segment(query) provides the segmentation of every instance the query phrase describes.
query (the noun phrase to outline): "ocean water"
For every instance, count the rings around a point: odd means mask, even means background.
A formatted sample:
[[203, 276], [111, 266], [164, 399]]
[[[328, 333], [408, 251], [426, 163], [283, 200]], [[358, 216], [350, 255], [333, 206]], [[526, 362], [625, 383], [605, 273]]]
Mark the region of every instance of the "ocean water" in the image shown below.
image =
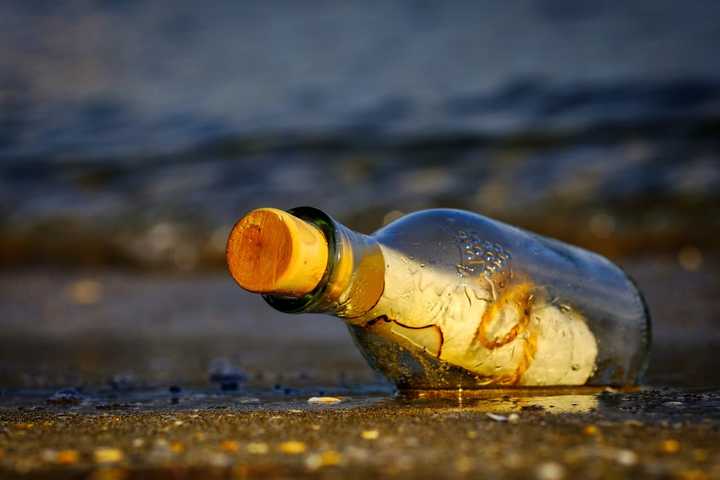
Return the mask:
[[720, 3], [713, 1], [596, 1], [446, 2], [273, 2], [107, 1], [0, 3], [0, 263], [76, 261], [190, 268], [221, 263], [225, 235], [233, 221], [251, 207], [315, 205], [366, 232], [400, 212], [442, 205], [472, 209], [611, 254], [697, 245], [714, 246], [720, 227], [720, 87]]

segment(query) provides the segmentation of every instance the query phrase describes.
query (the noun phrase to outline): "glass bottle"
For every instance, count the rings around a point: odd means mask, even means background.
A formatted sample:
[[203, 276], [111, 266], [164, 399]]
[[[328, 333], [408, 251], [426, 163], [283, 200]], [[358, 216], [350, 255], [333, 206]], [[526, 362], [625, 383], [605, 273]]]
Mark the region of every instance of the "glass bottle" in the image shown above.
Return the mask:
[[618, 267], [602, 256], [476, 214], [462, 210], [436, 209], [415, 212], [398, 219], [370, 235], [354, 232], [319, 210], [307, 206], [285, 211], [258, 208], [241, 219], [230, 234], [227, 253], [230, 272], [242, 287], [262, 294], [271, 307], [286, 313], [326, 313], [342, 318], [369, 364], [402, 389], [432, 389], [525, 386], [631, 385], [639, 381], [646, 367], [650, 342], [650, 318], [644, 299], [631, 279]]

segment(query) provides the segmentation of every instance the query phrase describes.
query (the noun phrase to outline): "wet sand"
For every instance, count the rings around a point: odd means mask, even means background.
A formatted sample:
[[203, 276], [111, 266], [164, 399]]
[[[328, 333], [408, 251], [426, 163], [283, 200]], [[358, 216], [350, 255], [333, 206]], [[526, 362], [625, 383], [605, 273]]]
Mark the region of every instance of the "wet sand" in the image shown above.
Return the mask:
[[[28, 270], [0, 273], [0, 386], [0, 477], [107, 478], [275, 477], [282, 478], [301, 476], [356, 478], [376, 477], [437, 478], [457, 476], [545, 479], [647, 477], [662, 478], [720, 478], [720, 362], [715, 353], [720, 345], [717, 257], [707, 256], [698, 264], [663, 255], [620, 261], [644, 290], [654, 318], [654, 348], [645, 386], [635, 392], [585, 390], [573, 391], [490, 391], [478, 396], [450, 391], [445, 398], [410, 398], [399, 396], [367, 367], [340, 321], [320, 316], [287, 316], [271, 311], [262, 300], [242, 292], [222, 273], [169, 276], [116, 271], [76, 271]], [[339, 403], [308, 403], [311, 397], [337, 397]]]

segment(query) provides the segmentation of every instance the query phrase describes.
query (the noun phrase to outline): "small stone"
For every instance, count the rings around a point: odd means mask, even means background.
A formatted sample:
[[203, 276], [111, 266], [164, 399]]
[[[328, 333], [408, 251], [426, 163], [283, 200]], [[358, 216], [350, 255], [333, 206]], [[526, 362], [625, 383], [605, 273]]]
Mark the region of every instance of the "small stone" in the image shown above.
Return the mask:
[[306, 444], [300, 441], [290, 440], [292, 441], [286, 441], [279, 444], [279, 450], [283, 453], [291, 455], [295, 455], [300, 454], [305, 452], [306, 448]]
[[314, 470], [324, 467], [339, 465], [343, 459], [342, 455], [338, 452], [333, 450], [328, 450], [318, 454], [311, 454], [306, 458], [305, 463], [309, 469]]
[[371, 430], [365, 430], [361, 433], [361, 437], [365, 440], [375, 440], [379, 438], [380, 433], [377, 429], [373, 429]]
[[489, 418], [497, 422], [506, 422], [508, 421], [508, 417], [503, 415], [500, 415], [489, 412], [487, 412], [486, 415]]
[[122, 451], [116, 448], [106, 447], [99, 447], [94, 450], [94, 459], [96, 463], [107, 464], [120, 462], [124, 459], [124, 455]]
[[539, 480], [562, 480], [565, 476], [565, 468], [559, 463], [550, 461], [542, 463], [536, 468], [536, 475]]
[[178, 441], [175, 441], [171, 443], [169, 447], [171, 452], [175, 454], [179, 454], [183, 452], [184, 452], [185, 448], [184, 444]]
[[343, 401], [341, 398], [328, 396], [315, 396], [317, 397], [312, 397], [307, 400], [308, 403], [313, 404], [334, 404], [339, 403]]
[[232, 440], [226, 440], [222, 442], [221, 441], [220, 448], [223, 450], [230, 453], [234, 453], [238, 452], [240, 448], [240, 444], [236, 441]]
[[261, 442], [251, 442], [247, 444], [246, 449], [248, 453], [258, 455], [263, 455], [269, 453], [269, 447], [267, 443]]
[[222, 468], [228, 466], [232, 464], [232, 459], [227, 455], [223, 453], [213, 453], [208, 456], [208, 463], [213, 466]]
[[145, 444], [145, 440], [142, 438], [134, 438], [132, 442], [132, 446], [135, 448], [139, 448], [143, 446]]
[[77, 463], [79, 459], [79, 455], [77, 451], [70, 449], [62, 450], [57, 452], [55, 460], [57, 464], [66, 465], [71, 465]]
[[633, 451], [625, 449], [620, 449], [616, 454], [616, 460], [620, 465], [627, 466], [632, 466], [637, 464], [638, 458], [637, 454]]
[[590, 425], [586, 425], [583, 429], [583, 434], [587, 436], [595, 436], [599, 434], [599, 430], [597, 426], [592, 424]]
[[55, 462], [57, 453], [55, 450], [49, 449], [44, 449], [41, 453], [41, 457], [43, 461], [48, 462]]
[[661, 442], [660, 446], [660, 450], [664, 453], [669, 454], [673, 454], [677, 453], [680, 449], [680, 444], [677, 440], [671, 439], [666, 439]]
[[516, 413], [511, 413], [507, 418], [507, 420], [508, 422], [513, 424], [518, 423], [520, 418], [518, 414]]

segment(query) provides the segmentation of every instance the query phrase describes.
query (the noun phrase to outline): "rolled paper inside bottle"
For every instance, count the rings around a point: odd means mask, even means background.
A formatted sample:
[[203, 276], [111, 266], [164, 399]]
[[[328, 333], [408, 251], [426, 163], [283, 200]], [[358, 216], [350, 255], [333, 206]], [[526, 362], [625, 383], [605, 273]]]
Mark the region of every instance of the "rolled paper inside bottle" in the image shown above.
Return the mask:
[[293, 296], [302, 296], [312, 291], [318, 284], [322, 278], [328, 263], [328, 245], [324, 235], [317, 227], [285, 211], [271, 208], [260, 208], [250, 212], [238, 221], [232, 230], [228, 239], [226, 254], [230, 273], [238, 284], [246, 290], [257, 293]]

